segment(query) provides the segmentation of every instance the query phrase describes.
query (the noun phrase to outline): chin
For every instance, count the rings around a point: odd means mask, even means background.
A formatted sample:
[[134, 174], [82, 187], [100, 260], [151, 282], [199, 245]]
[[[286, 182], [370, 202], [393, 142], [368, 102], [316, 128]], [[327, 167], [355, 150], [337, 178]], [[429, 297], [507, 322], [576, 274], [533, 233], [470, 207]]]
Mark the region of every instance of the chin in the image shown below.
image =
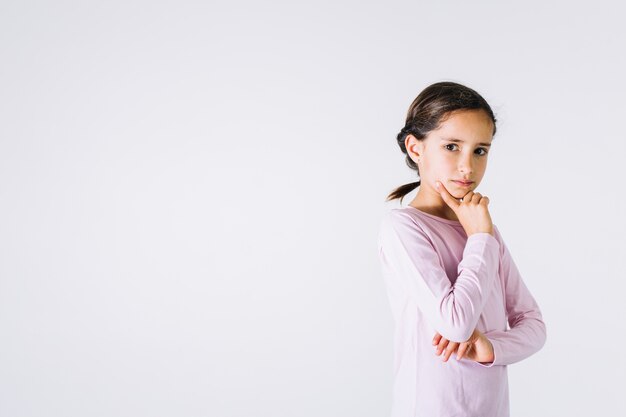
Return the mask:
[[455, 188], [450, 194], [454, 196], [455, 198], [460, 199], [464, 197], [467, 193], [471, 191], [472, 191], [473, 193], [477, 186], [477, 184], [472, 184], [472, 186], [468, 188], [459, 187], [456, 183], [452, 182], [452, 184]]

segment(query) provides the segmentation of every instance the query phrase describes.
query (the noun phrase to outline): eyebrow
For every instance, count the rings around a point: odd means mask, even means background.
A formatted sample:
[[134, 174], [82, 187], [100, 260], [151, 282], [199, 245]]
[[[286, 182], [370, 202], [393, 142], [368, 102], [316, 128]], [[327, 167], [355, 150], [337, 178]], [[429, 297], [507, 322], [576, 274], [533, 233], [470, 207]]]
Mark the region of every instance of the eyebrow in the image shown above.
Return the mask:
[[[464, 141], [459, 139], [453, 138], [443, 138], [442, 136], [441, 140], [447, 141], [460, 143], [464, 143]], [[481, 142], [480, 141], [479, 145], [490, 147], [491, 145], [491, 143]]]

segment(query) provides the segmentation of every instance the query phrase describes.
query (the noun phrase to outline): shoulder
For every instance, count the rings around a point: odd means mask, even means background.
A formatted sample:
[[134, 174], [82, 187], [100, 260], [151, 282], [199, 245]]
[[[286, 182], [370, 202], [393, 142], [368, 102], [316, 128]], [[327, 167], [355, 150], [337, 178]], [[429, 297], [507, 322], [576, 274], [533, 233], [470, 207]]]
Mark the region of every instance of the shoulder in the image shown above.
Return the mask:
[[420, 219], [408, 210], [403, 208], [392, 208], [382, 216], [379, 228], [379, 241], [386, 236], [392, 235], [402, 237], [419, 237], [428, 238], [427, 229]]
[[381, 223], [380, 222], [381, 229], [388, 228], [398, 228], [409, 227], [422, 229], [423, 227], [419, 219], [406, 209], [404, 208], [392, 208], [382, 216]]

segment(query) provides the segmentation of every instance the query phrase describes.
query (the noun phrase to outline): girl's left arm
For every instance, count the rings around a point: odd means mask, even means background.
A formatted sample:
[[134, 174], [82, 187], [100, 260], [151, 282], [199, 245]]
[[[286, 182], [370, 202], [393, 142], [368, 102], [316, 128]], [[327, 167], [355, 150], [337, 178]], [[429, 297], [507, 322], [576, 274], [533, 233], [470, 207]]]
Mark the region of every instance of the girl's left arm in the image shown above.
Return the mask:
[[[506, 245], [500, 235], [501, 251], [501, 261], [500, 268], [504, 278], [506, 298], [505, 299], [508, 321], [510, 329], [506, 331], [495, 330], [484, 332], [484, 334], [492, 344], [494, 352], [494, 361], [489, 363], [478, 363], [482, 366], [489, 367], [496, 365], [509, 365], [520, 361], [534, 354], [542, 348], [546, 340], [546, 327], [539, 307], [536, 301], [525, 284], [517, 267]], [[499, 235], [495, 224], [494, 231]]]

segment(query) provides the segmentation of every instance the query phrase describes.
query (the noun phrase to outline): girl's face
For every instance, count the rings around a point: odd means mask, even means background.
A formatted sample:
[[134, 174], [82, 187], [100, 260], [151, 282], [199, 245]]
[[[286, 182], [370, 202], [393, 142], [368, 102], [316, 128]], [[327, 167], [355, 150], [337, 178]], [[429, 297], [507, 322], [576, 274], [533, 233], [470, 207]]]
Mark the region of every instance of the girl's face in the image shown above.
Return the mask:
[[[486, 169], [489, 149], [493, 136], [493, 123], [489, 117], [484, 111], [480, 110], [462, 110], [453, 112], [441, 124], [438, 129], [431, 131], [421, 142], [411, 135], [406, 138], [405, 144], [410, 157], [418, 164], [421, 183], [420, 190], [439, 195], [441, 194], [435, 189], [435, 182], [440, 181], [453, 196], [460, 199], [469, 191], [473, 191], [480, 184]], [[462, 181], [472, 181], [468, 184], [463, 184]]]

